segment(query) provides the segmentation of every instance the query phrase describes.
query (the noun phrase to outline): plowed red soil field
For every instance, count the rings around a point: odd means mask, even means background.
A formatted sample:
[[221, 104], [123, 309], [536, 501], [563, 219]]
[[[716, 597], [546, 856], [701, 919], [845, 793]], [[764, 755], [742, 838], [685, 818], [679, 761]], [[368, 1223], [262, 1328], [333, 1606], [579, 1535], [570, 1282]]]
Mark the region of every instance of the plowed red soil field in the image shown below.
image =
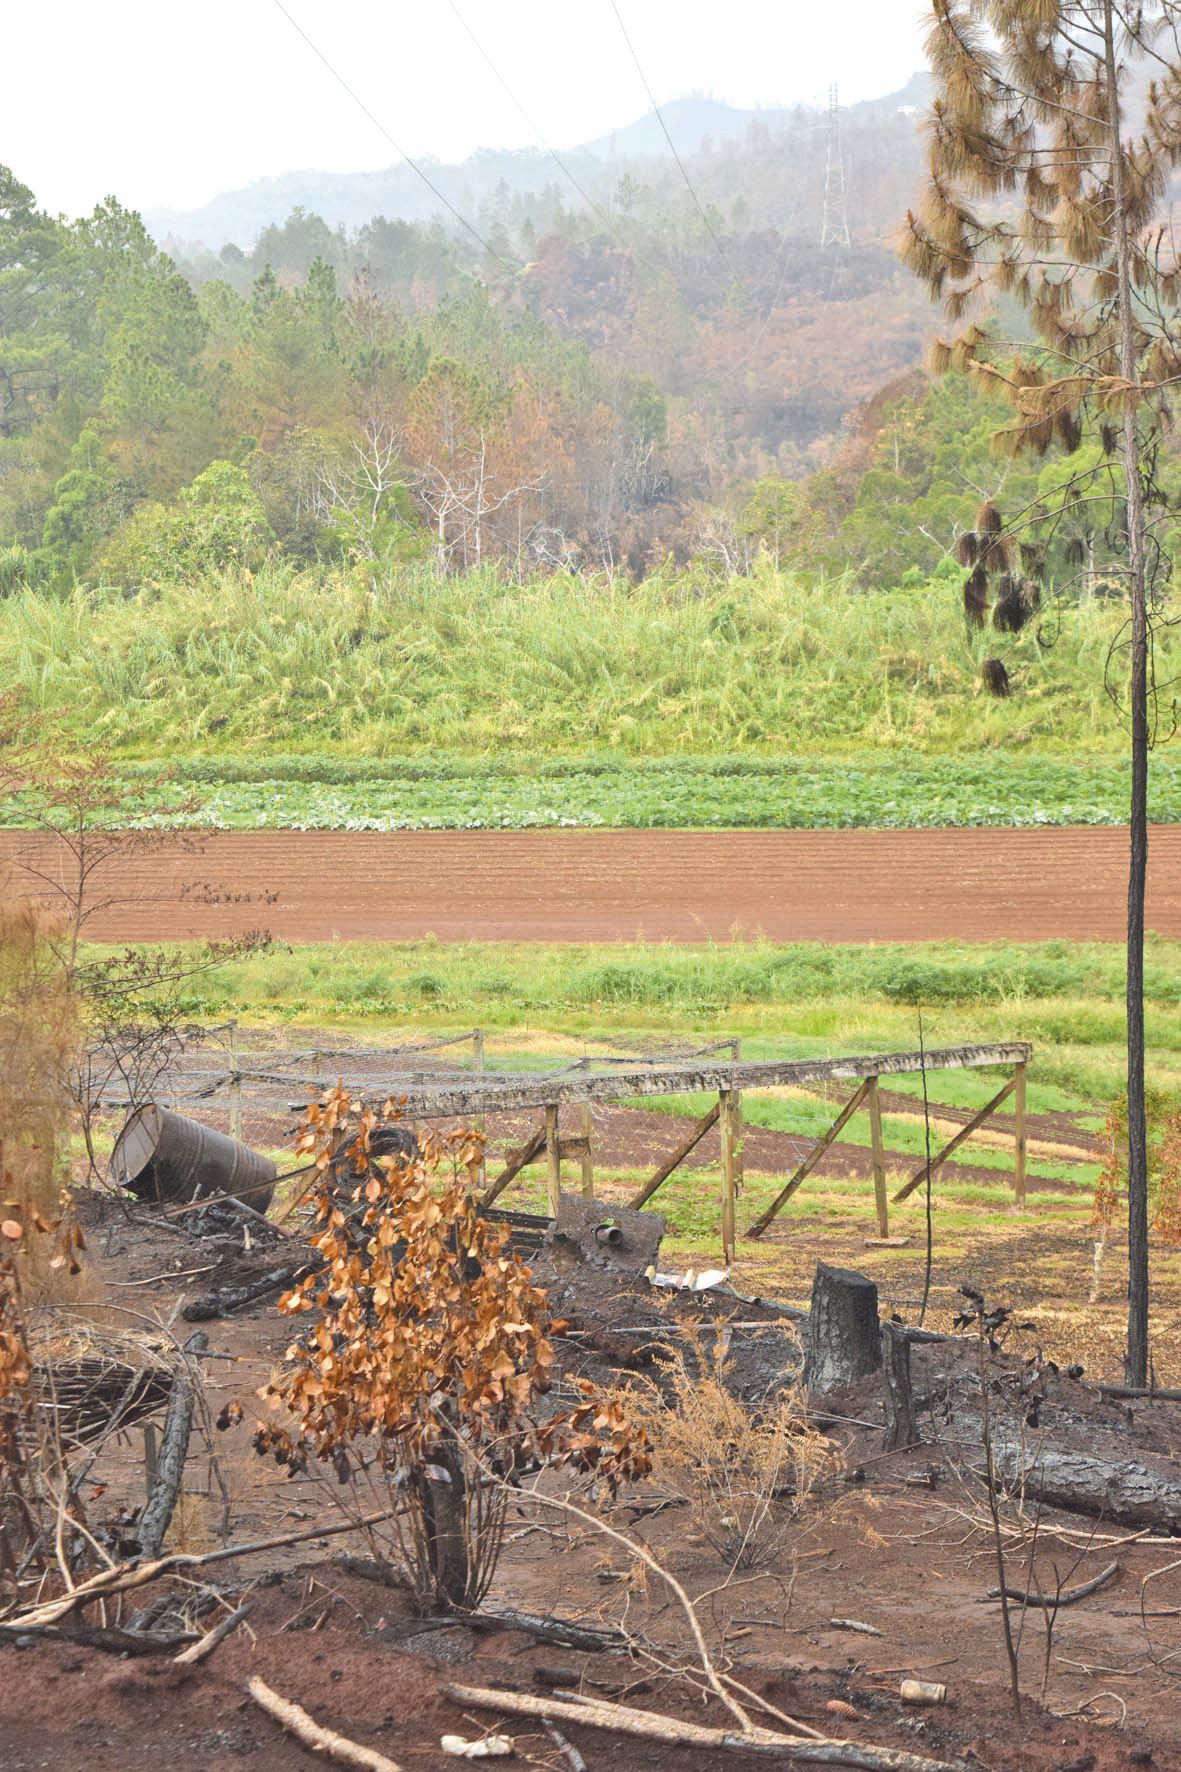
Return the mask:
[[[92, 881], [93, 897], [112, 901], [88, 926], [94, 939], [122, 940], [208, 937], [259, 924], [287, 940], [390, 939], [589, 941], [665, 940], [688, 942], [762, 934], [774, 940], [907, 941], [930, 939], [1120, 939], [1123, 928], [1128, 843], [1124, 828], [1086, 828], [904, 831], [584, 831], [397, 833], [301, 832], [219, 833], [115, 859]], [[1147, 926], [1164, 936], [1181, 937], [1181, 826], [1157, 826], [1152, 833]], [[24, 854], [45, 876], [63, 866], [49, 839], [0, 832], [0, 869]]]

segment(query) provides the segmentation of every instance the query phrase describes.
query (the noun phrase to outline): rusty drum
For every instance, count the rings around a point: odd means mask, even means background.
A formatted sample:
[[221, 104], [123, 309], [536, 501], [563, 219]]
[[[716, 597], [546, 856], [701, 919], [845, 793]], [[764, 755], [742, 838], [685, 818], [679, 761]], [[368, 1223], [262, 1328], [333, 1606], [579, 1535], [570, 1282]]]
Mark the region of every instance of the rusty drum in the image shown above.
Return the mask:
[[108, 1171], [109, 1181], [144, 1200], [163, 1202], [187, 1201], [215, 1195], [235, 1195], [259, 1212], [264, 1212], [271, 1198], [278, 1169], [273, 1161], [230, 1137], [171, 1110], [150, 1103], [133, 1112], [124, 1125], [112, 1153]]

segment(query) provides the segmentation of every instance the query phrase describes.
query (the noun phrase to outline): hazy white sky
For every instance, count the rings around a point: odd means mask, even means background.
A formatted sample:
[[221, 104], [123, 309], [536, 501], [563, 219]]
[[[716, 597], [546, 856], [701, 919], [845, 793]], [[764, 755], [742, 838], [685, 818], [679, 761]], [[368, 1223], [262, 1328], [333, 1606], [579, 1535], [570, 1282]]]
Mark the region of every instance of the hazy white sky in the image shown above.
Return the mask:
[[[34, 6], [18, 2], [5, 8], [5, 80], [0, 122], [0, 155], [48, 208], [77, 214], [111, 191], [130, 207], [191, 206], [258, 176], [294, 169], [359, 170], [389, 165], [396, 155], [294, 31], [273, 0], [66, 0]], [[465, 19], [553, 147], [569, 146], [635, 119], [650, 107], [608, 0], [283, 0], [289, 11], [403, 147], [418, 156], [460, 159], [479, 147], [522, 147], [537, 139], [462, 27]], [[662, 102], [698, 89], [742, 106], [820, 101], [834, 78], [845, 102], [888, 92], [920, 66], [923, 0], [617, 0], [657, 100]]]

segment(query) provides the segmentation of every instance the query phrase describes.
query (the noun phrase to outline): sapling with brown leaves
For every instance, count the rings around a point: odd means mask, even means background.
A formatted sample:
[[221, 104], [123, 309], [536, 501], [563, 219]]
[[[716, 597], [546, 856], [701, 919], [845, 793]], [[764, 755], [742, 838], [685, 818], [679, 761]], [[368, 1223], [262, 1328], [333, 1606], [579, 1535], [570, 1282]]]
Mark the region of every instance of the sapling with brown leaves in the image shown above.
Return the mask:
[[356, 1509], [374, 1490], [401, 1503], [392, 1523], [393, 1548], [422, 1607], [442, 1611], [478, 1608], [495, 1573], [514, 1484], [527, 1472], [557, 1468], [581, 1472], [608, 1491], [649, 1471], [647, 1441], [619, 1404], [583, 1380], [571, 1405], [551, 1411], [544, 1403], [553, 1372], [555, 1328], [547, 1299], [509, 1243], [509, 1230], [481, 1215], [469, 1184], [483, 1143], [474, 1131], [422, 1137], [414, 1149], [377, 1154], [381, 1131], [399, 1121], [395, 1103], [374, 1111], [338, 1089], [310, 1108], [296, 1147], [323, 1173], [311, 1242], [319, 1263], [279, 1304], [301, 1327], [269, 1394], [277, 1412], [294, 1420], [261, 1426], [255, 1447], [293, 1471], [331, 1470], [337, 1499]]

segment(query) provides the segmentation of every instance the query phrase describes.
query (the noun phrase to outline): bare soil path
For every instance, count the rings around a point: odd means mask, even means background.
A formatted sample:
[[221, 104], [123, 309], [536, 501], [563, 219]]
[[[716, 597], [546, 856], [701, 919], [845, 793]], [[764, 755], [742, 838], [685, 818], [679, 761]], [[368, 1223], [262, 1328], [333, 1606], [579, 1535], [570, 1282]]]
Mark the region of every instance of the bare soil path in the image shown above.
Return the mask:
[[[92, 936], [110, 941], [218, 936], [256, 921], [291, 942], [341, 939], [412, 940], [432, 933], [442, 940], [626, 941], [636, 939], [692, 942], [762, 934], [774, 940], [854, 941], [1119, 939], [1123, 932], [1127, 838], [1123, 828], [1081, 828], [896, 831], [597, 831], [390, 833], [220, 832], [104, 868], [103, 897], [113, 901], [89, 926]], [[1156, 826], [1151, 834], [1147, 927], [1166, 937], [1181, 938], [1181, 826]], [[6, 831], [0, 834], [0, 875], [23, 856], [48, 875], [60, 865], [52, 840]]]

